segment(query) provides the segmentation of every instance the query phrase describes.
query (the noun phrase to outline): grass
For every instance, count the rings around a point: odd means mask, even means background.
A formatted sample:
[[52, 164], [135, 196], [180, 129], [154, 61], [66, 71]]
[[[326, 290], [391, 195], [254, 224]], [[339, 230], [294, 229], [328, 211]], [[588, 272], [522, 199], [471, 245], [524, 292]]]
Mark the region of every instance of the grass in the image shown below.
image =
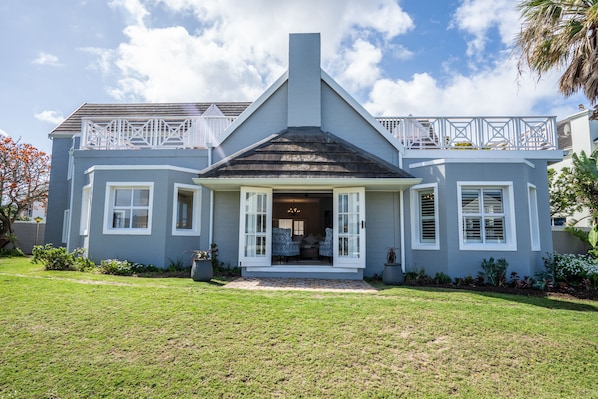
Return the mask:
[[598, 398], [598, 303], [589, 301], [552, 299], [409, 287], [388, 288], [372, 294], [289, 291], [247, 291], [221, 288], [221, 282], [195, 283], [191, 279], [118, 277], [74, 272], [47, 272], [23, 258], [0, 259], [0, 398], [152, 398], [237, 397], [446, 398]]

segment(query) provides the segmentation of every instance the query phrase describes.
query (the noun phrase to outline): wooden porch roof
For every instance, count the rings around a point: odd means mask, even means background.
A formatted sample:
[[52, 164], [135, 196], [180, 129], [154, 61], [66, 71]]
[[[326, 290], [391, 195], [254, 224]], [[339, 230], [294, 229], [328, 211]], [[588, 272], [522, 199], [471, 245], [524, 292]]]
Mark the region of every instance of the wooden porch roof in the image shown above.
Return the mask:
[[200, 173], [199, 178], [216, 179], [240, 179], [244, 178], [283, 179], [337, 179], [341, 178], [352, 179], [413, 179], [411, 175], [398, 167], [370, 153], [366, 152], [350, 143], [330, 133], [324, 132], [316, 127], [303, 127], [299, 128], [288, 128], [266, 141], [214, 164]]

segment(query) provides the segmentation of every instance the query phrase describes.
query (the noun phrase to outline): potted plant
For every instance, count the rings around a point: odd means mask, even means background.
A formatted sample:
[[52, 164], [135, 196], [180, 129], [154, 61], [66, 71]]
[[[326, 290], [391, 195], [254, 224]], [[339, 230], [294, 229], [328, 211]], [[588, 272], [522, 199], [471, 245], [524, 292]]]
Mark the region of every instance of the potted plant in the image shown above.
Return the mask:
[[404, 276], [401, 264], [396, 262], [396, 248], [390, 246], [387, 250], [386, 262], [384, 263], [383, 280], [384, 284], [391, 285], [398, 285], [404, 283]]
[[193, 251], [191, 272], [191, 278], [195, 281], [208, 282], [212, 279], [213, 275], [212, 255], [212, 250], [202, 251], [204, 250], [197, 250]]

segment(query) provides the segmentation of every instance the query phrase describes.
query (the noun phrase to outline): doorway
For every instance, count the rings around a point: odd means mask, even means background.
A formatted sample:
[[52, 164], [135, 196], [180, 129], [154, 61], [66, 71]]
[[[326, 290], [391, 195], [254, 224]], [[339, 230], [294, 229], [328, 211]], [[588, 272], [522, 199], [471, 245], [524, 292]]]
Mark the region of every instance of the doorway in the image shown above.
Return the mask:
[[320, 244], [326, 240], [326, 228], [333, 228], [333, 194], [330, 192], [274, 192], [272, 208], [272, 227], [289, 229], [291, 233], [291, 239], [299, 248], [298, 254], [294, 256], [279, 256], [273, 255], [272, 264], [287, 264], [332, 265], [332, 256], [326, 256], [320, 255]]

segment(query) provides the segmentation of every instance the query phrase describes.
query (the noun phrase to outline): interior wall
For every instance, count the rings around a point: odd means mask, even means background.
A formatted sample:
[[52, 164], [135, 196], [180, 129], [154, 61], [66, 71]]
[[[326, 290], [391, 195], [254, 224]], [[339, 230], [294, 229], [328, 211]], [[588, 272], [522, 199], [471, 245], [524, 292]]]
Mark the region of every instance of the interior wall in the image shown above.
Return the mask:
[[[284, 198], [274, 196], [273, 205], [273, 220], [278, 219], [285, 219], [304, 220], [305, 236], [312, 234], [319, 237], [324, 237], [325, 233], [325, 227], [332, 227], [332, 196], [314, 198], [306, 197], [303, 193], [296, 196], [291, 196], [285, 195]], [[287, 212], [290, 206], [299, 208], [301, 211], [298, 215], [290, 216]]]

